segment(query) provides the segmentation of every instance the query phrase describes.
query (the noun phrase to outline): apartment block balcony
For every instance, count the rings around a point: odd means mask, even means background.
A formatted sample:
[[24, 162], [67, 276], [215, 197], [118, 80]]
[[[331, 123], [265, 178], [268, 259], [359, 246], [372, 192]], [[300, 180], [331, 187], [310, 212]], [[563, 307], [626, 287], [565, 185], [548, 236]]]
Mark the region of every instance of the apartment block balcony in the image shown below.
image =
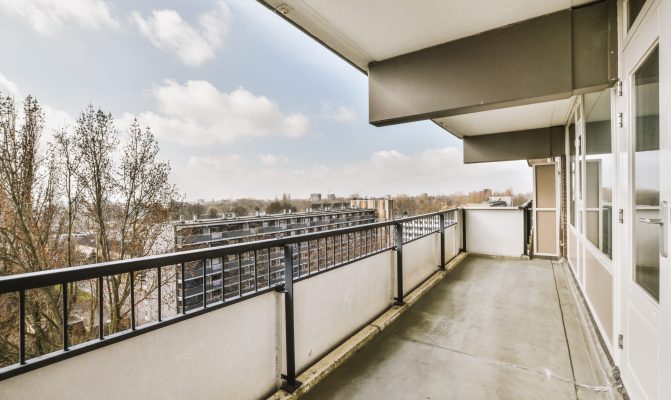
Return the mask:
[[[0, 294], [16, 299], [12, 313], [18, 320], [16, 363], [0, 368], [0, 397], [16, 399], [53, 398], [139, 399], [192, 398], [274, 399], [302, 395], [308, 398], [427, 398], [604, 399], [618, 396], [610, 365], [568, 268], [561, 262], [546, 260], [525, 261], [528, 208], [488, 209], [488, 219], [481, 219], [482, 209], [458, 209], [397, 220], [290, 237], [168, 254], [124, 261], [4, 277], [0, 278]], [[72, 331], [62, 332], [63, 348], [46, 354], [36, 354], [28, 343], [30, 316], [26, 314], [27, 294], [48, 286], [60, 285], [67, 299], [68, 283], [92, 280], [104, 286], [104, 276], [128, 276], [132, 289], [129, 328], [112, 334], [100, 328], [89, 340], [75, 343]], [[220, 257], [251, 259], [251, 283], [231, 296], [215, 297], [193, 309], [172, 308], [179, 269], [185, 264]], [[137, 280], [141, 271], [145, 279], [154, 279], [156, 289], [148, 302], [141, 302]], [[147, 307], [158, 307], [155, 320], [140, 322], [138, 316]], [[271, 280], [267, 275], [277, 268], [280, 279]], [[107, 311], [101, 305], [98, 318], [102, 323]], [[482, 256], [489, 241], [492, 255]], [[207, 280], [203, 292], [213, 288]]]

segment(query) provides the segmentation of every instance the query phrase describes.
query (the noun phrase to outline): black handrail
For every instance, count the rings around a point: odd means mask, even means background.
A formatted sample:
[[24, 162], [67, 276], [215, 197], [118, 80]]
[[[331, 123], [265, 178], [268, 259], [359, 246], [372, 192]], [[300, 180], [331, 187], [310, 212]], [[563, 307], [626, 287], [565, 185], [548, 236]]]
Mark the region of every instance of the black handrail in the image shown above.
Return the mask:
[[114, 261], [48, 270], [5, 276], [0, 277], [0, 294], [3, 294], [85, 280], [114, 275], [191, 262], [266, 249], [270, 247], [282, 247], [288, 244], [292, 244], [352, 233], [409, 222], [458, 210], [454, 208], [448, 210], [399, 219], [311, 233], [264, 240], [199, 249], [189, 250], [173, 253], [154, 255], [131, 259]]

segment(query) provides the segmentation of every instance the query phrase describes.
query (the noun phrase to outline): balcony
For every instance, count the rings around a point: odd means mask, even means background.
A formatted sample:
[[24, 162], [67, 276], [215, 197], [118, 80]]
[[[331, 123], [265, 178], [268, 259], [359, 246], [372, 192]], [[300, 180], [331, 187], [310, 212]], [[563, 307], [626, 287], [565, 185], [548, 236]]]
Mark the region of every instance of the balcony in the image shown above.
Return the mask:
[[[529, 232], [526, 209], [506, 208], [497, 210], [455, 209], [421, 216], [262, 241], [209, 248], [124, 261], [0, 278], [0, 294], [17, 296], [13, 312], [19, 320], [16, 363], [0, 368], [0, 397], [16, 399], [49, 398], [143, 399], [194, 398], [277, 399], [301, 394], [313, 398], [415, 398], [611, 398], [617, 394], [603, 350], [568, 269], [563, 264], [549, 261], [522, 261]], [[67, 297], [68, 283], [93, 279], [102, 285], [105, 275], [127, 275], [133, 295], [138, 291], [135, 281], [141, 270], [145, 280], [155, 279], [156, 319], [140, 324], [137, 316], [148, 306], [133, 296], [128, 329], [110, 335], [102, 329], [88, 341], [73, 343], [72, 334], [65, 329], [62, 349], [36, 356], [27, 341], [26, 293], [59, 284]], [[185, 311], [172, 306], [180, 265], [220, 257], [250, 260], [251, 285], [235, 294]], [[103, 321], [106, 310], [100, 297], [99, 320]], [[474, 253], [491, 253], [497, 258], [479, 256]], [[239, 271], [236, 283], [243, 282]]]

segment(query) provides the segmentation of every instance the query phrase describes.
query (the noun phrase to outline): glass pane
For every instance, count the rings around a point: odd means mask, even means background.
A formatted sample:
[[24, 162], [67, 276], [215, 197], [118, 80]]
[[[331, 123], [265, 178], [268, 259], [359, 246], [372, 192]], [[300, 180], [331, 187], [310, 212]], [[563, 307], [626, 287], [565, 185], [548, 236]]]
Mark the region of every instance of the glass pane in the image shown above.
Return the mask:
[[585, 138], [586, 154], [586, 183], [585, 201], [586, 211], [586, 237], [608, 257], [612, 259], [612, 194], [614, 170], [611, 142], [611, 104], [610, 100], [611, 90], [607, 89], [601, 92], [585, 94], [584, 99], [586, 120], [585, 124], [586, 134]]
[[628, 0], [628, 27], [630, 28], [640, 13], [646, 1], [647, 0]]
[[656, 219], [660, 217], [659, 206], [660, 178], [659, 152], [660, 147], [659, 132], [659, 53], [657, 47], [634, 74], [635, 92], [635, 142], [636, 150], [634, 162], [635, 196], [635, 215], [634, 242], [636, 258], [635, 273], [635, 281], [655, 299], [659, 301], [659, 225], [640, 222], [644, 219]]

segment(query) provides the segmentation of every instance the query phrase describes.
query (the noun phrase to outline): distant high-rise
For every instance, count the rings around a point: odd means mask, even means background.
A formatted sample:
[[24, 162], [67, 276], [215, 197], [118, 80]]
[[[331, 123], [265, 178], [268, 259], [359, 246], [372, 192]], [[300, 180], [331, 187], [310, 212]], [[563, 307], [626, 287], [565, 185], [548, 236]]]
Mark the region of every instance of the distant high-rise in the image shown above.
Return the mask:
[[314, 193], [310, 194], [309, 200], [312, 202], [320, 202], [322, 199], [322, 195], [319, 193]]
[[350, 199], [350, 207], [353, 208], [368, 209], [372, 209], [376, 210], [377, 217], [379, 221], [389, 220], [393, 219], [393, 201], [389, 195], [382, 198], [354, 198]]
[[[175, 250], [179, 251], [261, 240], [328, 230], [375, 222], [377, 218], [377, 211], [360, 207], [356, 209], [342, 207], [327, 210], [238, 218], [219, 218], [185, 222], [181, 221], [174, 224]], [[239, 259], [232, 256], [226, 258], [205, 259], [205, 275], [203, 271], [203, 261], [188, 263], [184, 266], [184, 277], [178, 268], [176, 293], [178, 310], [182, 310], [183, 297], [186, 311], [203, 306], [203, 274], [206, 279], [206, 299], [208, 303], [220, 301], [223, 294], [227, 299], [254, 287], [253, 271], [255, 264], [253, 257], [244, 256]], [[270, 272], [262, 277], [273, 282], [281, 279], [282, 268], [280, 261], [283, 254], [279, 249], [275, 251], [258, 255], [257, 265], [270, 265]]]

